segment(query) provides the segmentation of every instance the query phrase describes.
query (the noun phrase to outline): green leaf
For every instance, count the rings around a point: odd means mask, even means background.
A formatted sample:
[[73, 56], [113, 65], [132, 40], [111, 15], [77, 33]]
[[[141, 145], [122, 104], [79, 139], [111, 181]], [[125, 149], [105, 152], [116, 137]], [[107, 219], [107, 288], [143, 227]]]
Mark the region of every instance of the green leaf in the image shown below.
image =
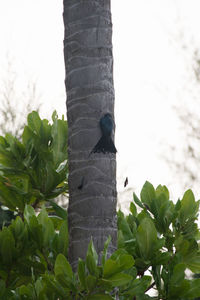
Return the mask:
[[25, 285], [21, 285], [19, 288], [19, 295], [21, 296], [25, 296], [25, 298], [30, 297], [31, 297], [33, 291], [32, 290], [31, 286], [30, 285], [26, 286]]
[[45, 182], [44, 184], [45, 186], [43, 191], [46, 195], [47, 194], [57, 186], [57, 181], [56, 183], [58, 176], [58, 175], [55, 170], [53, 165], [52, 162], [47, 161], [45, 165], [45, 170], [44, 170], [46, 174]]
[[169, 200], [169, 192], [166, 186], [158, 185], [155, 192], [156, 192], [156, 197], [159, 197], [160, 195], [164, 195], [167, 201]]
[[94, 247], [92, 240], [91, 240], [89, 244], [87, 253], [86, 258], [86, 264], [87, 268], [91, 275], [98, 275], [97, 262], [98, 264], [98, 256]]
[[130, 240], [134, 238], [133, 235], [133, 234], [128, 223], [126, 219], [121, 211], [119, 211], [118, 214], [118, 230], [122, 230], [121, 231], [123, 234], [124, 240]]
[[[49, 217], [53, 223], [54, 225], [55, 230], [60, 230], [61, 225], [63, 224], [63, 220], [55, 215], [49, 215], [50, 216]], [[46, 208], [46, 209], [48, 213], [49, 214], [49, 211], [51, 214], [52, 210], [47, 207]]]
[[41, 210], [37, 218], [40, 224], [45, 225], [45, 222], [48, 217], [48, 215], [44, 205], [43, 205]]
[[184, 261], [187, 262], [187, 260], [196, 256], [198, 249], [198, 244], [196, 240], [191, 238], [190, 240], [186, 240], [182, 235], [180, 237], [175, 240], [174, 244], [176, 248], [176, 252], [180, 254], [183, 258]]
[[30, 220], [30, 223], [29, 228], [31, 233], [32, 239], [36, 242], [39, 249], [41, 250], [41, 249], [43, 245], [43, 235], [42, 226], [40, 223], [39, 225], [37, 219], [34, 215]]
[[185, 295], [189, 292], [190, 286], [190, 281], [185, 279], [183, 280], [177, 285], [170, 285], [169, 288], [169, 299], [187, 299], [189, 298], [185, 298]]
[[102, 266], [106, 265], [105, 264], [105, 262], [107, 258], [107, 251], [109, 244], [111, 240], [111, 236], [109, 236], [104, 245], [104, 248], [102, 256]]
[[121, 253], [120, 249], [113, 253], [113, 254], [110, 259], [108, 259], [105, 263], [103, 270], [103, 277], [107, 278], [115, 274], [128, 269], [132, 267], [134, 263], [134, 260], [132, 256], [127, 254]]
[[14, 232], [14, 236], [17, 238], [18, 237], [23, 233], [24, 229], [24, 224], [22, 220], [18, 215], [15, 220], [13, 220], [11, 227], [12, 228], [13, 226]]
[[120, 271], [121, 269], [120, 265], [117, 264], [117, 262], [111, 259], [108, 259], [105, 263], [103, 271], [103, 277], [107, 278]]
[[131, 275], [133, 279], [136, 279], [138, 271], [136, 268], [137, 267], [132, 266], [134, 267], [129, 268], [131, 269], [126, 270], [126, 274], [127, 274]]
[[152, 263], [155, 265], [165, 265], [170, 259], [172, 255], [171, 253], [167, 252], [162, 252], [158, 251], [155, 256], [152, 260]]
[[196, 218], [197, 216], [198, 211], [199, 207], [199, 202], [196, 202], [195, 199], [193, 192], [191, 190], [187, 190], [184, 195], [182, 201], [181, 199], [180, 217], [181, 222], [183, 223], [188, 219], [192, 217]]
[[3, 263], [9, 266], [12, 264], [13, 259], [15, 255], [15, 241], [12, 234], [8, 228], [4, 228], [2, 232], [0, 234], [0, 251]]
[[103, 278], [102, 281], [106, 283], [110, 284], [114, 287], [119, 286], [117, 287], [122, 286], [128, 284], [133, 278], [133, 277], [127, 274], [123, 273], [118, 273], [114, 274], [108, 278]]
[[[17, 139], [17, 138], [8, 133], [5, 136], [6, 140], [9, 145], [9, 148], [6, 149], [9, 151], [10, 157], [13, 161], [13, 166], [20, 165], [23, 155], [24, 150], [23, 146]], [[15, 160], [17, 161], [14, 161]]]
[[67, 216], [67, 211], [53, 201], [48, 199], [48, 201], [52, 206], [57, 216], [58, 216], [64, 220], [67, 220], [68, 216], [67, 218], [68, 214]]
[[24, 215], [25, 221], [27, 222], [29, 230], [30, 230], [31, 235], [32, 239], [36, 242], [39, 248], [40, 250], [43, 244], [43, 235], [42, 226], [43, 225], [39, 224], [37, 217], [35, 216], [35, 212], [33, 208], [29, 205], [27, 205], [25, 206]]
[[124, 254], [120, 255], [120, 256], [118, 260], [118, 262], [121, 268], [123, 268], [125, 270], [131, 268], [134, 264], [134, 260], [133, 256], [127, 254]]
[[151, 206], [152, 200], [156, 198], [155, 190], [152, 184], [147, 181], [146, 181], [142, 189], [141, 193], [140, 197], [141, 195], [141, 201], [150, 208], [151, 208]]
[[32, 206], [29, 205], [25, 205], [24, 213], [24, 217], [28, 224], [30, 223], [30, 220], [32, 216], [35, 216], [35, 212]]
[[86, 273], [85, 262], [81, 259], [79, 257], [78, 266], [78, 276], [81, 283], [84, 289], [86, 289], [87, 288], [86, 283]]
[[195, 254], [197, 255], [193, 255], [189, 257], [187, 257], [185, 262], [187, 266], [187, 268], [189, 268], [192, 272], [196, 273], [200, 273], [200, 254]]
[[57, 169], [60, 164], [60, 163], [67, 159], [66, 158], [68, 157], [66, 156], [67, 152], [66, 153], [67, 145], [67, 137], [68, 135], [67, 122], [63, 120], [58, 120], [58, 119], [54, 117], [53, 119], [54, 121], [52, 127], [51, 133], [52, 137], [51, 149], [53, 153], [53, 155], [54, 163]]
[[12, 210], [16, 210], [16, 207], [18, 207], [18, 204], [22, 205], [21, 201], [17, 201], [16, 195], [12, 193], [12, 192], [8, 187], [7, 182], [0, 182], [0, 199], [1, 203], [2, 203], [7, 207]]
[[56, 259], [54, 270], [56, 276], [60, 275], [66, 277], [68, 277], [72, 279], [73, 278], [73, 274], [72, 269], [69, 263], [66, 258], [63, 254], [59, 254]]
[[42, 280], [42, 278], [39, 278], [36, 280], [35, 287], [36, 294], [38, 298], [44, 300], [48, 298], [44, 297], [46, 298], [42, 297], [44, 296], [44, 291], [45, 287], [44, 284]]
[[43, 207], [39, 215], [38, 216], [39, 225], [40, 224], [42, 225], [43, 237], [43, 247], [48, 247], [50, 246], [55, 234], [54, 226], [53, 223], [50, 218], [49, 218], [44, 206]]
[[137, 215], [137, 211], [136, 207], [132, 201], [130, 204], [130, 210], [133, 216], [136, 216]]
[[[134, 296], [142, 296], [145, 292], [151, 283], [152, 278], [149, 276], [144, 275], [144, 276], [138, 279], [136, 279], [132, 282], [130, 287], [125, 293], [125, 295], [129, 295], [133, 297]], [[138, 299], [140, 299], [139, 297]]]
[[[68, 190], [68, 183], [66, 182], [61, 182], [55, 189], [49, 192], [46, 196], [46, 200], [51, 201], [53, 201], [49, 199], [54, 199], [60, 195], [62, 195], [62, 194], [67, 192]], [[55, 210], [56, 214], [64, 219], [65, 218], [66, 218], [65, 216], [61, 216], [61, 215], [57, 213], [60, 213], [56, 211], [56, 208]], [[60, 179], [60, 181], [66, 179], [66, 175], [65, 173], [64, 179], [59, 175]], [[63, 209], [63, 210], [66, 216], [66, 210]], [[54, 205], [51, 206], [54, 207]]]
[[68, 225], [67, 221], [63, 221], [59, 232], [58, 239], [58, 252], [63, 254], [63, 255], [67, 256], [68, 250], [69, 241], [68, 232]]
[[134, 192], [133, 194], [133, 199], [136, 204], [141, 208], [144, 208], [144, 206], [140, 200]]
[[160, 205], [158, 208], [158, 214], [156, 222], [157, 226], [158, 227], [160, 232], [163, 233], [167, 232], [169, 228], [169, 226], [172, 221], [174, 214], [174, 204], [170, 201], [166, 200], [164, 201], [163, 197], [159, 196], [158, 201], [160, 200]]
[[43, 277], [48, 290], [52, 296], [52, 300], [53, 300], [60, 295], [61, 299], [66, 299], [66, 289], [64, 289], [62, 285], [57, 281], [53, 275], [45, 274]]
[[35, 134], [39, 135], [40, 131], [40, 128], [42, 123], [40, 118], [38, 112], [35, 111], [31, 112], [28, 116], [27, 121], [28, 119], [28, 125]]
[[18, 270], [20, 273], [21, 274], [20, 277], [23, 275], [24, 276], [31, 276], [31, 269], [33, 269], [35, 275], [42, 275], [40, 274], [45, 273], [45, 265], [40, 262], [34, 261], [30, 258], [31, 259], [28, 259], [23, 256], [19, 259], [18, 260]]
[[181, 281], [183, 281], [185, 277], [185, 273], [186, 265], [182, 263], [175, 265], [174, 269], [173, 270], [173, 274], [171, 278], [171, 281], [170, 282], [172, 286], [175, 285], [180, 285]]
[[95, 260], [91, 253], [88, 253], [86, 259], [86, 265], [88, 270], [91, 275], [98, 275], [97, 263], [96, 265]]
[[118, 229], [117, 243], [117, 247], [118, 249], [126, 247], [125, 246], [125, 240], [123, 235], [122, 230], [120, 230]]
[[94, 259], [96, 266], [98, 263], [98, 255], [94, 247], [92, 240], [91, 240], [88, 246], [88, 249], [87, 254], [91, 254]]
[[193, 299], [199, 297], [200, 297], [200, 279], [193, 279], [195, 280], [190, 280], [190, 287], [188, 291], [185, 295], [186, 298], [189, 299]]
[[127, 254], [127, 251], [125, 249], [121, 248], [119, 249], [118, 249], [114, 252], [112, 254], [110, 258], [111, 259], [117, 261], [119, 260], [120, 256], [125, 255], [123, 254]]
[[39, 133], [40, 137], [40, 141], [41, 140], [43, 145], [50, 146], [48, 145], [51, 140], [51, 128], [52, 126], [50, 125], [48, 120], [47, 119], [44, 119], [41, 121], [41, 125]]
[[143, 219], [138, 227], [136, 237], [140, 253], [142, 257], [146, 260], [150, 259], [154, 254], [154, 250], [156, 245], [157, 239], [157, 232], [154, 224], [151, 220], [151, 219], [146, 217], [146, 218]]
[[181, 207], [181, 203], [180, 199], [178, 199], [175, 205], [175, 209], [177, 213], [179, 211]]
[[86, 284], [89, 291], [91, 291], [95, 289], [96, 287], [97, 279], [96, 277], [92, 275], [88, 275], [86, 278]]

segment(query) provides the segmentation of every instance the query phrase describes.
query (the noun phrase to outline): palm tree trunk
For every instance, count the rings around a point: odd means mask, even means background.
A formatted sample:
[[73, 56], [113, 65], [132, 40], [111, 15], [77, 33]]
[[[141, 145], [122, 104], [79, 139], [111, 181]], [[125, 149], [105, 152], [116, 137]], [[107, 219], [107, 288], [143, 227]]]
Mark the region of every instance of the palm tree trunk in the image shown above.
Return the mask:
[[66, 73], [66, 78], [65, 82], [67, 95], [67, 113], [69, 136], [68, 142], [69, 176], [69, 234], [70, 238], [69, 255], [69, 259], [74, 269], [76, 269], [77, 263], [79, 257], [84, 258], [86, 253], [89, 242], [92, 238], [98, 254], [101, 254], [106, 238], [110, 235], [112, 238], [108, 251], [108, 255], [112, 253], [116, 246], [117, 233], [116, 218], [116, 156], [112, 153], [90, 153], [101, 137], [101, 132], [99, 124], [100, 118], [109, 112], [114, 120], [114, 98], [113, 75], [112, 36], [112, 28], [110, 6], [110, 0], [64, 0], [64, 12], [63, 16], [65, 29], [64, 48], [64, 53]]

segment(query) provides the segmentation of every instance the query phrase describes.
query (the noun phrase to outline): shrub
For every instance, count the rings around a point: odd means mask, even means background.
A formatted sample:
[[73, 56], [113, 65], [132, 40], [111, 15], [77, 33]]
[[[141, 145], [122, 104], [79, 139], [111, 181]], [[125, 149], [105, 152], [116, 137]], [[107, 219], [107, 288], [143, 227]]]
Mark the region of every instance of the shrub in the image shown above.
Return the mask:
[[[85, 260], [79, 259], [77, 272], [73, 272], [67, 259], [68, 249], [68, 239], [67, 216], [66, 211], [57, 205], [53, 199], [60, 194], [67, 191], [67, 125], [66, 121], [58, 119], [55, 112], [52, 118], [52, 125], [46, 120], [41, 120], [36, 111], [28, 115], [28, 124], [24, 129], [22, 143], [10, 134], [0, 138], [0, 200], [3, 205], [3, 213], [7, 216], [11, 213], [12, 220], [10, 225], [4, 222], [0, 231], [0, 299], [11, 300], [37, 299], [42, 300], [63, 300], [67, 299], [108, 300], [116, 299], [123, 300], [163, 299], [168, 300], [178, 299], [182, 300], [193, 299], [200, 296], [200, 279], [187, 275], [187, 271], [194, 273], [200, 273], [199, 230], [197, 224], [199, 201], [196, 201], [191, 190], [186, 191], [182, 199], [175, 203], [170, 200], [168, 189], [160, 185], [155, 189], [151, 183], [146, 182], [141, 190], [140, 200], [134, 193], [130, 208], [130, 213], [127, 217], [119, 210], [118, 215], [118, 248], [111, 256], [107, 258], [107, 249], [111, 238], [108, 237], [101, 255], [101, 264], [97, 264], [99, 260], [91, 239]], [[45, 207], [46, 202], [50, 202], [50, 207]], [[53, 210], [55, 215], [49, 215]], [[5, 213], [4, 207], [8, 209]]]

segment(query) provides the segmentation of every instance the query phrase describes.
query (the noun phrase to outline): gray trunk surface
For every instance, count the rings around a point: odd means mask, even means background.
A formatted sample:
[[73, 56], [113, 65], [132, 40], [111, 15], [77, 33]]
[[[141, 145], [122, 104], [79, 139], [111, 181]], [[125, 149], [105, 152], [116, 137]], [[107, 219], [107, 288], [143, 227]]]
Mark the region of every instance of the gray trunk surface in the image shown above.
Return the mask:
[[85, 258], [89, 241], [90, 243], [91, 237], [98, 254], [100, 255], [106, 240], [110, 234], [112, 238], [107, 254], [111, 254], [116, 247], [117, 232], [116, 217], [116, 155], [111, 153], [91, 153], [93, 148], [101, 137], [101, 131], [99, 125], [100, 118], [106, 113], [110, 113], [114, 120], [114, 98], [113, 75], [112, 34], [112, 28], [110, 6], [110, 0], [64, 0], [64, 12], [63, 16], [65, 28], [64, 51], [66, 74], [67, 110], [67, 115], [69, 131], [68, 151], [69, 157], [69, 231], [70, 240], [69, 253], [69, 259], [74, 269], [76, 269], [78, 258]]

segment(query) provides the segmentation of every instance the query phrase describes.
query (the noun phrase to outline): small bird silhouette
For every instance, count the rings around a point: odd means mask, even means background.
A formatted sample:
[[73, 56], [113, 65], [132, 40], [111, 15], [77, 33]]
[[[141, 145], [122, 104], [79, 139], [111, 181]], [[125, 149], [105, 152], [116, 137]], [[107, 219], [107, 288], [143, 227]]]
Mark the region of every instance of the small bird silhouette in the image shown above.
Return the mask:
[[101, 138], [100, 139], [91, 152], [92, 153], [99, 153], [101, 152], [105, 154], [106, 153], [116, 153], [117, 151], [115, 146], [112, 140], [111, 136], [113, 128], [113, 122], [111, 114], [107, 113], [100, 119], [100, 126], [102, 134]]
[[125, 188], [128, 184], [128, 178], [127, 176], [124, 182], [124, 186]]

